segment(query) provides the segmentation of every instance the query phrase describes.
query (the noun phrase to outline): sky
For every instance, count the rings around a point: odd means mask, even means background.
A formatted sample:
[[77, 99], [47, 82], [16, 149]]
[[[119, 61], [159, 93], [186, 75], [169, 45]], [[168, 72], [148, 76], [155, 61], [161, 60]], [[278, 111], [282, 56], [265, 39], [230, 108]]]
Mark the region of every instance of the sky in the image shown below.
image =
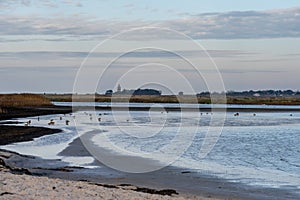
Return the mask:
[[300, 58], [300, 3], [296, 0], [283, 1], [279, 0], [242, 1], [230, 0], [174, 0], [170, 1], [144, 0], [121, 1], [117, 0], [16, 0], [0, 0], [0, 93], [26, 92], [69, 93], [80, 89], [80, 93], [103, 92], [108, 89], [116, 89], [118, 84], [127, 89], [150, 87], [160, 89], [165, 93], [177, 93], [181, 91], [188, 93], [195, 93], [208, 90], [223, 91], [234, 90], [287, 89], [299, 90]]

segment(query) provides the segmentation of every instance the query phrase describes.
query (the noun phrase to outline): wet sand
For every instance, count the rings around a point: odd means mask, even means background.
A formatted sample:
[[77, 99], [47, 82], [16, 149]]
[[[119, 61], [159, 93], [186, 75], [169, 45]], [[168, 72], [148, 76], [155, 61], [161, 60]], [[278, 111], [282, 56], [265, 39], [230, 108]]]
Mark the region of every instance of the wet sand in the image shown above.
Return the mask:
[[[85, 178], [79, 174], [81, 168], [66, 166], [68, 164], [57, 160], [44, 160], [38, 157], [28, 156], [0, 149], [0, 199], [65, 199], [185, 199], [187, 197], [179, 196], [175, 190], [165, 189], [154, 189], [125, 184], [122, 185], [121, 182], [117, 182], [113, 185], [108, 185], [110, 178], [103, 176], [103, 178], [99, 177], [98, 181], [79, 181]], [[28, 127], [0, 125], [0, 145], [4, 145], [17, 142], [29, 141], [35, 138], [50, 134], [59, 133], [60, 129], [53, 129], [38, 127]], [[16, 118], [38, 116], [52, 114], [62, 114], [71, 112], [70, 107], [46, 107], [41, 108], [7, 108], [5, 113], [0, 115], [0, 120], [7, 120]], [[193, 196], [192, 199], [207, 199], [200, 196]], [[8, 124], [23, 123], [25, 122], [11, 121]], [[104, 184], [100, 184], [100, 180], [105, 180]], [[104, 174], [111, 172], [103, 170]]]
[[[106, 172], [100, 176], [104, 178], [106, 183], [115, 184], [129, 184], [158, 189], [161, 188], [167, 188], [176, 190], [180, 194], [187, 196], [191, 195], [209, 197], [213, 197], [223, 199], [255, 199], [259, 200], [288, 199], [299, 199], [300, 197], [299, 192], [297, 195], [297, 189], [291, 190], [264, 188], [246, 185], [239, 183], [232, 183], [222, 179], [207, 175], [196, 175], [191, 171], [170, 166], [154, 172], [138, 174], [120, 172], [107, 167], [97, 160], [94, 164], [101, 167], [102, 173]], [[90, 151], [93, 152], [92, 146], [90, 138], [94, 135], [92, 131], [74, 140], [65, 150], [60, 153], [61, 156], [90, 156]], [[116, 155], [109, 151], [102, 149], [105, 153], [104, 154], [112, 159], [118, 159], [123, 164], [127, 162], [130, 163], [130, 156], [126, 156]], [[85, 173], [82, 171], [83, 176], [77, 177], [75, 176], [71, 178], [79, 179], [78, 178], [96, 182], [103, 181], [97, 177], [97, 172], [90, 174], [89, 172]], [[138, 163], [149, 167], [147, 164], [151, 163], [150, 167], [155, 164], [148, 160], [140, 157]], [[89, 152], [84, 146], [83, 143], [89, 146]], [[97, 147], [97, 151], [99, 151], [99, 147]], [[136, 157], [134, 161], [136, 162]]]
[[[187, 169], [181, 169], [169, 166], [155, 172], [139, 174], [126, 173], [114, 170], [105, 166], [100, 161], [96, 161], [92, 164], [100, 167], [97, 169], [89, 169], [72, 166], [59, 160], [45, 160], [37, 157], [27, 156], [11, 153], [11, 155], [2, 157], [6, 165], [13, 169], [18, 168], [17, 173], [28, 173], [35, 176], [31, 178], [35, 181], [43, 181], [43, 184], [53, 184], [53, 178], [56, 183], [72, 184], [77, 184], [77, 182], [66, 182], [63, 180], [80, 181], [84, 184], [98, 185], [100, 187], [109, 187], [115, 189], [122, 189], [115, 192], [123, 192], [122, 187], [125, 186], [147, 193], [155, 194], [159, 191], [172, 191], [172, 198], [179, 197], [186, 199], [200, 199], [204, 198], [227, 199], [263, 200], [284, 199], [299, 199], [300, 197], [296, 190], [274, 189], [257, 187], [246, 185], [239, 183], [231, 183], [221, 179], [207, 175], [197, 175]], [[60, 153], [60, 156], [89, 156], [90, 154], [83, 145], [81, 140], [77, 137], [65, 150]], [[128, 156], [119, 157], [107, 151], [105, 153], [113, 159], [128, 159]], [[160, 199], [155, 196], [148, 197], [139, 196], [138, 199]], [[51, 178], [49, 179], [40, 179], [34, 180], [36, 176], [41, 176]], [[94, 134], [92, 132], [85, 137], [83, 137], [83, 141], [86, 140]], [[67, 191], [77, 189], [71, 188], [63, 188]], [[147, 160], [140, 159], [141, 163]], [[115, 198], [122, 198], [118, 196]]]
[[180, 195], [175, 190], [169, 189], [154, 189], [127, 184], [122, 184], [121, 181], [115, 184], [107, 183], [103, 178], [104, 184], [97, 181], [78, 180], [74, 179], [75, 175], [69, 174], [79, 169], [75, 167], [41, 168], [43, 167], [23, 168], [28, 164], [32, 166], [39, 165], [44, 165], [56, 166], [64, 165], [57, 160], [44, 160], [34, 157], [21, 155], [16, 153], [3, 150], [0, 150], [0, 199], [83, 199], [156, 199], [160, 200], [177, 199], [194, 199], [201, 200], [216, 199], [214, 198], [207, 198], [197, 195]]
[[58, 129], [52, 129], [40, 127], [27, 127], [15, 126], [11, 126], [1, 125], [0, 128], [0, 145], [5, 145], [13, 143], [29, 141], [31, 141], [35, 138], [43, 136], [58, 133], [62, 131]]
[[28, 117], [45, 115], [56, 114], [64, 114], [72, 112], [72, 107], [64, 106], [46, 106], [42, 107], [25, 107], [21, 108], [11, 107], [2, 107], [2, 111], [0, 114], [0, 120], [6, 120], [18, 118], [23, 118]]
[[[133, 174], [120, 172], [109, 168], [97, 161], [94, 163], [100, 167], [99, 169], [87, 169], [69, 166], [65, 163], [59, 160], [45, 160], [35, 157], [25, 156], [10, 152], [0, 150], [0, 186], [1, 190], [0, 195], [0, 199], [21, 199], [25, 196], [29, 198], [58, 198], [95, 199], [173, 199], [177, 198], [190, 199], [216, 198], [219, 199], [260, 199], [264, 200], [273, 199], [300, 199], [299, 193], [297, 194], [297, 190], [273, 189], [263, 188], [245, 185], [238, 183], [231, 183], [224, 180], [209, 176], [195, 176], [193, 172], [172, 167], [167, 167], [161, 170], [155, 172], [140, 174]], [[7, 127], [6, 134], [0, 134], [0, 140], [4, 145], [13, 142], [27, 141], [45, 134], [51, 134], [58, 130], [50, 131], [45, 128], [41, 128], [25, 129], [28, 127], [0, 126], [0, 129]], [[60, 153], [61, 156], [87, 156], [91, 154], [83, 147], [81, 140], [77, 138], [71, 143], [69, 147]], [[163, 190], [174, 191], [180, 195], [173, 194], [171, 197], [154, 194], [155, 192]], [[15, 116], [3, 117], [0, 119], [9, 119], [16, 117], [37, 116], [39, 111], [33, 114], [30, 110], [29, 113]], [[42, 110], [43, 114], [58, 113], [70, 111], [69, 109], [65, 110], [52, 111], [53, 108], [48, 108], [49, 112]], [[117, 157], [109, 152], [106, 152], [107, 156], [117, 159], [128, 159], [128, 157]], [[15, 133], [15, 136], [10, 139], [5, 138], [9, 133]], [[18, 138], [18, 134], [24, 134], [24, 130], [27, 136], [22, 138]], [[92, 135], [87, 135], [86, 142], [90, 136]], [[144, 160], [141, 162], [148, 162]], [[239, 109], [240, 112], [244, 111]]]
[[25, 122], [16, 121], [12, 119], [18, 118], [22, 118], [36, 116], [55, 114], [64, 114], [72, 112], [72, 107], [54, 106], [49, 106], [47, 107], [38, 107], [16, 108], [9, 107], [1, 109], [5, 111], [0, 114], [0, 120], [10, 120], [12, 121], [6, 122], [2, 122], [0, 121], [0, 145], [5, 145], [13, 143], [20, 142], [30, 141], [35, 138], [40, 137], [45, 135], [54, 134], [59, 132], [62, 130], [56, 129], [52, 129], [40, 127], [33, 127], [29, 126], [25, 127], [9, 125], [1, 125], [2, 124], [25, 124]]

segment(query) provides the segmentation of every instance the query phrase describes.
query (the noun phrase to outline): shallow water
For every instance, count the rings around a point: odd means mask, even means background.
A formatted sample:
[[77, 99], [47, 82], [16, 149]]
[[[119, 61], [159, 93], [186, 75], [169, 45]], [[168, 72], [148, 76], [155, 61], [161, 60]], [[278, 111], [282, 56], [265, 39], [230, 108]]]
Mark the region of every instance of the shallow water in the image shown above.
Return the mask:
[[[25, 154], [38, 156], [49, 159], [60, 159], [73, 165], [90, 168], [97, 167], [92, 164], [94, 160], [92, 157], [70, 157], [58, 156], [59, 152], [66, 148], [74, 139], [91, 131], [99, 131], [96, 135], [90, 138], [94, 145], [109, 150], [113, 153], [123, 155], [138, 156], [157, 161], [163, 166], [168, 164], [191, 171], [193, 176], [209, 175], [226, 179], [230, 181], [244, 183], [252, 185], [269, 187], [300, 188], [300, 113], [281, 112], [272, 113], [264, 112], [259, 113], [255, 116], [251, 113], [241, 112], [239, 116], [234, 116], [234, 113], [227, 113], [224, 125], [222, 118], [222, 113], [203, 113], [203, 115], [193, 112], [182, 113], [178, 112], [134, 111], [128, 113], [124, 111], [112, 112], [100, 112], [83, 111], [68, 115], [52, 115], [40, 117], [40, 122], [36, 117], [25, 119], [19, 119], [24, 121], [31, 119], [34, 126], [43, 126], [63, 129], [64, 133], [45, 136], [32, 141], [4, 146], [3, 148]], [[199, 155], [208, 130], [211, 124], [222, 129], [221, 135], [210, 135], [213, 148], [204, 158]], [[56, 123], [53, 127], [46, 124], [50, 119], [54, 119]], [[65, 120], [70, 120], [70, 126], [65, 126]], [[213, 116], [215, 122], [210, 124]]]
[[[123, 106], [130, 107], [159, 107], [180, 108], [210, 108], [213, 106], [210, 104], [192, 104], [184, 103], [180, 104], [174, 103], [129, 103], [123, 102], [125, 103], [115, 102], [95, 102], [97, 103], [91, 102], [72, 102], [74, 103], [66, 102], [52, 102], [56, 105], [61, 106], [94, 106], [105, 107], [110, 106], [115, 107], [113, 106], [118, 106], [125, 107]], [[300, 106], [296, 105], [253, 105], [233, 104], [213, 104], [214, 109], [215, 108], [251, 108], [272, 109], [299, 109], [300, 107]]]

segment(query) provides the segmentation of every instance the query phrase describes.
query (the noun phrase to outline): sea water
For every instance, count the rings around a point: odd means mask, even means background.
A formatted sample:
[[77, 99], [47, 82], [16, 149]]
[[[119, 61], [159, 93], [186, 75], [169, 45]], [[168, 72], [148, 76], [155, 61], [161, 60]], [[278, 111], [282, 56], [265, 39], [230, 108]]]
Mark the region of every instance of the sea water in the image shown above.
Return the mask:
[[[230, 181], [269, 187], [283, 187], [300, 188], [300, 112], [261, 112], [257, 113], [241, 112], [239, 116], [234, 116], [234, 113], [227, 113], [223, 122], [224, 113], [202, 113], [188, 112], [184, 113], [178, 112], [152, 111], [148, 112], [144, 111], [95, 111], [80, 111], [69, 115], [51, 115], [39, 117], [39, 121], [34, 117], [18, 120], [23, 121], [32, 120], [32, 125], [57, 128], [63, 129], [63, 133], [45, 136], [38, 138], [33, 141], [8, 145], [0, 147], [24, 154], [38, 156], [48, 159], [61, 159], [69, 164], [89, 168], [98, 167], [93, 165], [94, 158], [89, 156], [81, 157], [69, 157], [57, 155], [64, 149], [76, 138], [89, 132], [97, 130], [99, 134], [94, 134], [90, 139], [93, 144], [116, 154], [126, 154], [143, 157], [143, 158], [160, 162], [162, 166], [169, 165], [194, 172], [195, 176], [208, 175], [226, 179]], [[199, 154], [207, 136], [207, 132], [211, 126], [212, 117], [216, 121], [213, 125], [222, 129], [219, 136], [214, 139], [212, 149], [204, 157]], [[54, 126], [50, 126], [46, 123], [52, 119], [56, 122]], [[178, 148], [167, 149], [170, 143], [174, 143]], [[65, 120], [71, 121], [69, 126], [65, 125]], [[100, 138], [109, 138], [105, 142]], [[153, 152], [160, 152], [152, 155]]]

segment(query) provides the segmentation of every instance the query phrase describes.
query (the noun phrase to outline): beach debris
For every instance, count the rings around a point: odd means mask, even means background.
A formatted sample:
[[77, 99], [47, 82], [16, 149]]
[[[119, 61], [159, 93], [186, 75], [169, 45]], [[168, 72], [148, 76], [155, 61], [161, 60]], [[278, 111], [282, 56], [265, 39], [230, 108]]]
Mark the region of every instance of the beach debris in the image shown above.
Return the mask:
[[99, 116], [98, 121], [101, 122], [101, 118]]
[[67, 120], [65, 121], [66, 125], [69, 125], [69, 122], [71, 121]]
[[9, 195], [14, 195], [14, 193], [6, 192], [4, 192], [0, 194], [0, 196]]
[[124, 187], [130, 187], [134, 185], [123, 183], [121, 184], [120, 184], [117, 186]]
[[62, 120], [62, 117], [60, 115], [60, 120]]
[[118, 189], [118, 186], [109, 184], [93, 183], [89, 183], [92, 185], [101, 186], [101, 187], [110, 188]]
[[[103, 187], [108, 188], [112, 188], [116, 189], [121, 188], [138, 192], [146, 193], [151, 194], [165, 195], [172, 196], [173, 194], [178, 195], [177, 191], [172, 189], [167, 189], [159, 190], [147, 188], [137, 187], [130, 184], [122, 184], [118, 185], [104, 184], [99, 183], [89, 182], [89, 184]], [[84, 181], [88, 182], [89, 181], [83, 180], [80, 181]]]
[[37, 117], [37, 120], [40, 121], [40, 119], [41, 118]]
[[290, 116], [293, 116], [293, 114], [290, 114]]
[[253, 115], [254, 116], [256, 116], [255, 112]]
[[74, 170], [68, 168], [70, 167], [66, 166], [65, 167], [51, 168], [36, 167], [32, 169], [45, 170], [53, 171], [68, 172], [73, 172]]
[[0, 166], [1, 166], [6, 169], [7, 169], [13, 174], [21, 175], [24, 174], [28, 175], [32, 175], [32, 174], [28, 169], [24, 168], [12, 167], [6, 164], [5, 160], [1, 158], [0, 159]]
[[235, 116], [239, 116], [240, 114], [238, 112], [233, 115]]
[[146, 188], [142, 188], [138, 187], [132, 191], [147, 193], [152, 194], [165, 195], [172, 196], [173, 194], [177, 195], [179, 194], [175, 191], [177, 190], [170, 189], [158, 190]]

